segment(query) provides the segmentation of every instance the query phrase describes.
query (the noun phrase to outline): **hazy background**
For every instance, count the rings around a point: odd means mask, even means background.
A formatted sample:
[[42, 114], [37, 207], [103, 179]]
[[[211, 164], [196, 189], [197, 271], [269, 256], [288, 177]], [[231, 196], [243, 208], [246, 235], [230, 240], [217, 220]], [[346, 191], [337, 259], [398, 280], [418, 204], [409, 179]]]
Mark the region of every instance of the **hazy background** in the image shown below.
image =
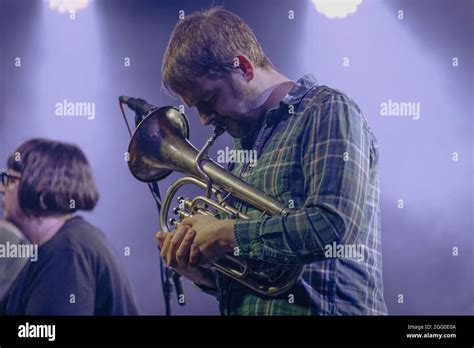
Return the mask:
[[[474, 314], [473, 253], [473, 127], [473, 0], [417, 0], [363, 1], [356, 12], [344, 18], [329, 18], [318, 11], [310, 0], [193, 1], [97, 0], [84, 9], [76, 11], [75, 20], [50, 8], [46, 1], [22, 0], [0, 0], [0, 167], [4, 167], [7, 156], [21, 143], [30, 138], [39, 136], [74, 142], [84, 150], [92, 165], [101, 195], [99, 205], [93, 213], [83, 215], [107, 234], [130, 278], [141, 314], [164, 314], [158, 257], [154, 236], [158, 223], [156, 208], [146, 187], [131, 176], [123, 156], [128, 146], [129, 137], [119, 110], [117, 97], [123, 94], [141, 97], [158, 106], [180, 104], [160, 91], [162, 55], [181, 9], [187, 14], [213, 5], [222, 5], [241, 16], [255, 32], [268, 56], [282, 73], [295, 80], [307, 73], [313, 73], [320, 83], [344, 91], [360, 105], [381, 145], [380, 164], [384, 276], [384, 294], [390, 314]], [[184, 307], [173, 304], [173, 314], [218, 314], [217, 301], [185, 282], [188, 304]], [[389, 101], [420, 102], [422, 115], [418, 121], [408, 117], [384, 117], [380, 115], [380, 103]], [[55, 104], [64, 100], [75, 102], [95, 102], [97, 115], [93, 121], [83, 117], [59, 117], [55, 115]], [[195, 110], [187, 109], [186, 113], [191, 123], [191, 142], [201, 147], [211, 130], [200, 126]], [[229, 136], [223, 136], [213, 150], [232, 145]], [[161, 183], [162, 192], [178, 177], [173, 175]], [[124, 256], [124, 247], [131, 247], [131, 256]], [[399, 293], [404, 295], [404, 304], [397, 303]], [[21, 67], [15, 67], [15, 57], [21, 58]], [[458, 67], [452, 67], [453, 57], [458, 57]], [[396, 206], [401, 198], [405, 204], [402, 210]], [[130, 58], [130, 67], [123, 66], [126, 57]], [[453, 247], [458, 247], [459, 256], [453, 256]], [[349, 66], [343, 66], [344, 57], [349, 58]], [[453, 161], [453, 152], [458, 152], [458, 161]], [[294, 11], [294, 19], [289, 19], [290, 11]]]

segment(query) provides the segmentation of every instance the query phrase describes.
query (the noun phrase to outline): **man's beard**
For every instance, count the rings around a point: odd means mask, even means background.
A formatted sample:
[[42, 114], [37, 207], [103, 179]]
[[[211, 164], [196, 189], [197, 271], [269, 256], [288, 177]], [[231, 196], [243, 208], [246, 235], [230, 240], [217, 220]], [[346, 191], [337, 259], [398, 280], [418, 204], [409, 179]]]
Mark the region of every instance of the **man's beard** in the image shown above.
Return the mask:
[[240, 114], [236, 115], [236, 117], [228, 117], [228, 119], [224, 126], [225, 130], [234, 138], [243, 138], [247, 136], [255, 130], [254, 127], [258, 122], [259, 115], [255, 114], [258, 108], [255, 102], [255, 94], [251, 90], [246, 89], [231, 78], [229, 81], [231, 88], [234, 94], [234, 99], [239, 100], [242, 102], [240, 110]]
[[247, 133], [243, 127], [241, 126], [237, 128], [225, 128], [228, 134], [229, 134], [234, 138], [240, 138], [238, 139], [245, 137], [246, 133]]

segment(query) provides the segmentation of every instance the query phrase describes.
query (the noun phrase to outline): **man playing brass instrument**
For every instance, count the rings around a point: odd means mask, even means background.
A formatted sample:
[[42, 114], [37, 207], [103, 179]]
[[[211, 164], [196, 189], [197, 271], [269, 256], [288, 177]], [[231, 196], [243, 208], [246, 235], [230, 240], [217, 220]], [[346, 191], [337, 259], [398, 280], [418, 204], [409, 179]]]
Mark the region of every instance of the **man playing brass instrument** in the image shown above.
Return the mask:
[[[195, 216], [183, 220], [179, 228], [171, 233], [159, 232], [157, 236], [162, 256], [168, 265], [192, 281], [203, 290], [217, 297], [222, 315], [381, 315], [387, 312], [383, 297], [378, 174], [378, 145], [359, 107], [343, 93], [317, 83], [309, 74], [295, 83], [279, 73], [266, 56], [250, 28], [236, 15], [219, 7], [190, 15], [176, 25], [165, 54], [162, 70], [164, 87], [188, 105], [197, 107], [202, 125], [220, 125], [234, 138], [236, 149], [254, 149], [258, 155], [256, 165], [238, 163], [230, 168], [231, 172], [253, 186], [294, 209], [291, 213], [275, 217], [261, 216], [260, 212], [241, 202], [236, 207], [252, 218], [248, 220], [217, 219], [211, 216]], [[288, 291], [273, 297], [259, 295], [236, 281], [207, 267], [226, 254], [237, 250], [240, 256], [250, 260], [289, 265], [305, 265], [303, 274]]]

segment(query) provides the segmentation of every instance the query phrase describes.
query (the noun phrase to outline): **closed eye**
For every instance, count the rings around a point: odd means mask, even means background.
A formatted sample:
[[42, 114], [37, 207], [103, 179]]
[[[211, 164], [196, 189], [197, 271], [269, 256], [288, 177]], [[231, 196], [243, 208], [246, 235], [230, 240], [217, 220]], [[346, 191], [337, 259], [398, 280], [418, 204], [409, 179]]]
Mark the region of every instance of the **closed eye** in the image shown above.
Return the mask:
[[216, 95], [215, 93], [212, 97], [206, 100], [204, 100], [200, 101], [197, 105], [197, 108], [200, 110], [205, 110], [206, 112], [210, 112], [214, 105], [216, 100]]
[[216, 94], [214, 94], [211, 98], [203, 102], [205, 103], [209, 106], [213, 105], [216, 99]]

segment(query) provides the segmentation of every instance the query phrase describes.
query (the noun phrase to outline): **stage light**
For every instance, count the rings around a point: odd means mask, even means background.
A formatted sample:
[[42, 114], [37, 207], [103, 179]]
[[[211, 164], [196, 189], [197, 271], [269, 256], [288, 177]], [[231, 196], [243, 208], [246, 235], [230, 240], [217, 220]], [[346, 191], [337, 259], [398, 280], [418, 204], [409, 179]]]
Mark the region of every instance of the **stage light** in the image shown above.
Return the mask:
[[330, 18], [343, 18], [350, 14], [355, 13], [358, 7], [362, 2], [362, 0], [312, 0], [312, 2], [318, 12], [319, 12]]
[[85, 8], [90, 4], [91, 0], [48, 0], [49, 6], [51, 9], [59, 11], [61, 13], [68, 13], [77, 11]]

